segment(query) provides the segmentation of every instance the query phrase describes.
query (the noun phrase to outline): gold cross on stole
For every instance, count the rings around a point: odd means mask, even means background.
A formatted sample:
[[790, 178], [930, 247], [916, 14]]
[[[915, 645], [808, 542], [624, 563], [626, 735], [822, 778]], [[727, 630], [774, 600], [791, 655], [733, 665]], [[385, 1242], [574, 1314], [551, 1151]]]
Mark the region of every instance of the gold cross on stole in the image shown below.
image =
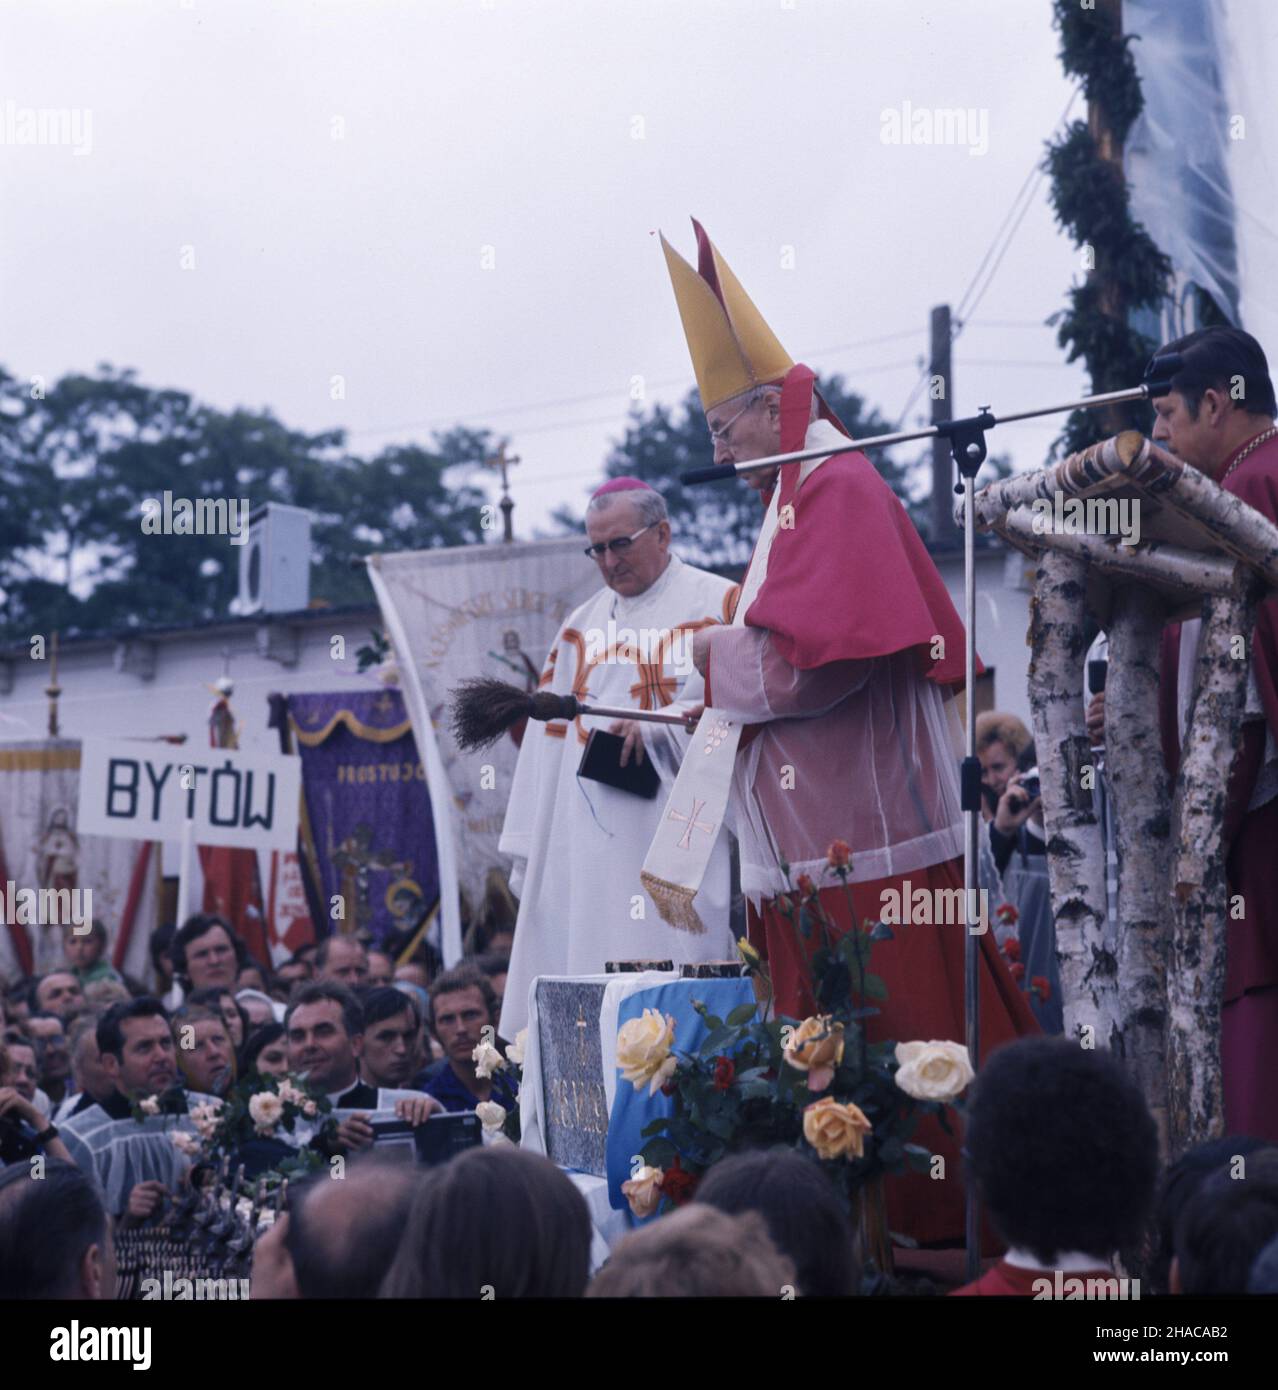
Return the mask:
[[708, 834], [712, 833], [714, 829], [713, 824], [705, 824], [698, 821], [697, 817], [706, 803], [704, 800], [698, 800], [694, 798], [691, 814], [687, 817], [672, 807], [668, 814], [667, 819], [686, 823], [686, 828], [682, 837], [677, 843], [677, 847], [683, 850], [689, 850], [691, 846], [691, 835], [694, 828], [699, 829]]

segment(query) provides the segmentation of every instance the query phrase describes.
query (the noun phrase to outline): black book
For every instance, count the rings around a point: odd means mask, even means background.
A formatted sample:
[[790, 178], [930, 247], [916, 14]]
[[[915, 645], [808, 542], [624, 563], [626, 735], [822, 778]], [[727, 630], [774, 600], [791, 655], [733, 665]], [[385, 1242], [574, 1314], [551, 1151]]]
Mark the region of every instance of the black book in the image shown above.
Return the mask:
[[655, 799], [660, 786], [660, 778], [647, 754], [640, 763], [633, 756], [626, 766], [620, 766], [620, 756], [624, 741], [622, 737], [594, 729], [589, 735], [578, 770], [578, 776], [588, 778], [647, 799]]

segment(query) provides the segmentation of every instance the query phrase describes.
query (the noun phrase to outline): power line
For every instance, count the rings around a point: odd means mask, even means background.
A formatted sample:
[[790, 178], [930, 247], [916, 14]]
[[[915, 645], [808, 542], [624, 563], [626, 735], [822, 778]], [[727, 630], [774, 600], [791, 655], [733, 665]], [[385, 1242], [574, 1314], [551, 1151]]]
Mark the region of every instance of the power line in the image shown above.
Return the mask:
[[[951, 342], [957, 340], [963, 330], [966, 316], [972, 314], [987, 292], [1030, 206], [1044, 175], [1040, 159], [1036, 158], [961, 298], [952, 318]], [[898, 417], [895, 429], [901, 429], [920, 392], [929, 379], [931, 366], [929, 362], [911, 391]], [[1082, 89], [1079, 85], [1072, 92], [1064, 110], [1053, 129], [1059, 129], [1067, 120]]]
[[[539, 401], [465, 413], [487, 420], [530, 411], [556, 409], [625, 395], [625, 390], [616, 387], [568, 398]], [[922, 337], [921, 329], [912, 328], [826, 347], [808, 350], [803, 355], [818, 358], [904, 339]], [[460, 412], [383, 427], [371, 427], [346, 431], [351, 438], [457, 425], [463, 416]], [[644, 383], [646, 389], [660, 389], [673, 386], [690, 386], [694, 380], [689, 374]], [[520, 430], [521, 434], [540, 432], [561, 426], [549, 425]], [[893, 368], [878, 366], [861, 370], [860, 375]], [[589, 424], [595, 421], [564, 422], [562, 427], [571, 428], [578, 424]], [[914, 365], [912, 359], [901, 365]]]

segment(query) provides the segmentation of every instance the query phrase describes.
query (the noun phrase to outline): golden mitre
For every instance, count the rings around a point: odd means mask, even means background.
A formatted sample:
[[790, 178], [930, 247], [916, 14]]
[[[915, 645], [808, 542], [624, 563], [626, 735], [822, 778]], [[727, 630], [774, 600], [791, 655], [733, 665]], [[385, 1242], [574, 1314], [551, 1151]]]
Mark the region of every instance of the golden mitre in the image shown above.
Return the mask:
[[794, 364], [700, 224], [693, 218], [699, 249], [699, 268], [695, 270], [660, 236], [692, 360], [703, 407], [707, 411], [754, 386], [781, 380]]

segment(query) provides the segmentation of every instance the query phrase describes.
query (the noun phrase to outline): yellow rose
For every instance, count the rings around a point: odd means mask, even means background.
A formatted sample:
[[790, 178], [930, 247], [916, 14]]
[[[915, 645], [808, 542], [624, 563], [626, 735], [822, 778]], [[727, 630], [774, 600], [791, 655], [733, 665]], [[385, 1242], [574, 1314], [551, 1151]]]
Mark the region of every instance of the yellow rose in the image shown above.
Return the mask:
[[796, 1070], [809, 1072], [808, 1085], [810, 1090], [819, 1091], [829, 1085], [833, 1078], [835, 1068], [841, 1063], [844, 1053], [844, 1024], [833, 1023], [830, 1016], [808, 1017], [791, 1035], [784, 1049], [784, 1060]]
[[864, 1151], [864, 1135], [872, 1130], [872, 1125], [857, 1105], [840, 1103], [830, 1096], [805, 1107], [803, 1119], [803, 1136], [823, 1160], [844, 1157], [862, 1158]]
[[617, 1038], [617, 1064], [624, 1078], [638, 1089], [647, 1083], [651, 1096], [674, 1074], [678, 1062], [670, 1054], [674, 1038], [674, 1019], [653, 1009], [645, 1009], [642, 1017], [630, 1020], [619, 1030]]
[[907, 1094], [918, 1100], [949, 1101], [958, 1096], [975, 1077], [965, 1045], [949, 1041], [915, 1041], [897, 1044], [895, 1051], [898, 1069], [895, 1075], [896, 1085]]
[[651, 1216], [656, 1212], [660, 1204], [662, 1196], [660, 1185], [665, 1175], [662, 1169], [645, 1165], [636, 1171], [633, 1177], [621, 1185], [621, 1191], [625, 1195], [635, 1217], [641, 1219]]

